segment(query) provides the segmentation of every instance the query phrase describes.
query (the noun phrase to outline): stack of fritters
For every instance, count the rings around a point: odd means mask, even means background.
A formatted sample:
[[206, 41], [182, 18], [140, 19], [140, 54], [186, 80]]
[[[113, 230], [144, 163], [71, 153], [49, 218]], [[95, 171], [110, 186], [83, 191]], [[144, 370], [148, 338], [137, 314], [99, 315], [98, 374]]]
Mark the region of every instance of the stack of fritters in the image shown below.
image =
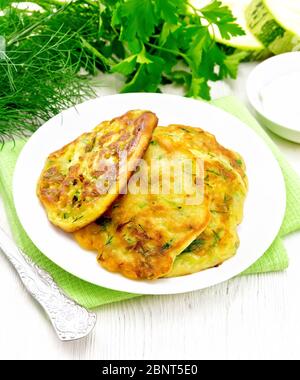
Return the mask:
[[[157, 122], [155, 115], [147, 111], [131, 111], [126, 115], [111, 122], [104, 122], [90, 134], [83, 135], [77, 140], [49, 157], [38, 186], [38, 194], [48, 213], [50, 221], [67, 231], [72, 231], [79, 244], [86, 249], [96, 251], [98, 262], [109, 271], [118, 272], [132, 279], [154, 279], [186, 275], [217, 266], [235, 255], [239, 245], [237, 229], [242, 220], [244, 203], [248, 187], [244, 160], [236, 153], [228, 150], [219, 145], [214, 136], [198, 128], [176, 125], [156, 128]], [[112, 182], [107, 183], [107, 194], [100, 194], [96, 184], [108, 171], [99, 172], [99, 159], [106, 157], [114, 163], [118, 163], [124, 152], [128, 154], [130, 164], [124, 168], [112, 179], [119, 184], [119, 190], [128, 184], [128, 192], [123, 196], [113, 190]], [[188, 173], [194, 184], [198, 184], [202, 191], [199, 199], [195, 202], [193, 190], [186, 186], [186, 178], [183, 174], [179, 179], [179, 184], [174, 170], [170, 170], [166, 179], [164, 169], [171, 161], [179, 166], [188, 161], [192, 163]], [[158, 188], [153, 182], [152, 168], [159, 162], [160, 171]], [[165, 179], [170, 184], [168, 191], [162, 191]], [[94, 196], [84, 196], [87, 192], [95, 191]], [[199, 171], [198, 162], [203, 163], [203, 169]], [[176, 186], [180, 188], [181, 192], [175, 192]], [[143, 165], [139, 163], [139, 158], [143, 158]], [[137, 193], [131, 190], [139, 188]]]

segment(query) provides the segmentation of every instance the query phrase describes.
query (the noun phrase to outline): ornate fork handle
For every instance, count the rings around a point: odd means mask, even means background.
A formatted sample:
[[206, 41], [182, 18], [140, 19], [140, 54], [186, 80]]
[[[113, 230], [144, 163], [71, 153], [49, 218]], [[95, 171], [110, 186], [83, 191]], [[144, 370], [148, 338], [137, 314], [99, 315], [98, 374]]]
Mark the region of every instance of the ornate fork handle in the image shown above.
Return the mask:
[[17, 247], [0, 227], [0, 248], [15, 268], [29, 293], [34, 297], [47, 313], [53, 326], [59, 337], [62, 341], [69, 341], [79, 339], [88, 335], [94, 328], [96, 321], [96, 315], [88, 311], [66, 296], [57, 285], [49, 274], [37, 266], [21, 249]]

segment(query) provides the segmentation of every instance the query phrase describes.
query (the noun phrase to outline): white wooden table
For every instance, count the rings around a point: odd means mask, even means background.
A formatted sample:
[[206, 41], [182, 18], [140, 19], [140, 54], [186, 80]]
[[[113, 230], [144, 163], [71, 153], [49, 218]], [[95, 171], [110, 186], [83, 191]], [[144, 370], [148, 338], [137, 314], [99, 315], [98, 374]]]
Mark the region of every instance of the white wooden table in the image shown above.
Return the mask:
[[[205, 290], [183, 295], [142, 298], [103, 307], [98, 312], [98, 322], [94, 333], [87, 339], [73, 343], [60, 343], [53, 332], [52, 328], [43, 314], [23, 289], [14, 271], [2, 255], [0, 255], [1, 274], [0, 279], [0, 359], [300, 359], [300, 299], [299, 295], [300, 283], [300, 234], [296, 234], [285, 241], [290, 257], [290, 268], [284, 273], [253, 276], [238, 278], [221, 285]], [[300, 145], [293, 144], [272, 136], [296, 170], [300, 173]], [[234, 94], [245, 100], [245, 80], [253, 64], [243, 64], [238, 81], [228, 83]], [[228, 85], [219, 85], [213, 92], [217, 95], [227, 94]], [[6, 217], [0, 204], [0, 225], [8, 230]], [[112, 94], [115, 90], [115, 84], [109, 81], [108, 86], [100, 91]]]

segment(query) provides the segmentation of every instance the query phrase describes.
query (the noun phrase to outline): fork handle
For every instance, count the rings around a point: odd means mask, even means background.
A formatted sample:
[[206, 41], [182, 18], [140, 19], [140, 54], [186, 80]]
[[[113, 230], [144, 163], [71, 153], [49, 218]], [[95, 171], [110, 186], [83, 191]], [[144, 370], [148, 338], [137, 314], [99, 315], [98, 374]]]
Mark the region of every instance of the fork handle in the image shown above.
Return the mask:
[[19, 248], [15, 244], [0, 227], [0, 248], [16, 270], [20, 277], [26, 289], [32, 296], [42, 307], [46, 312], [60, 340], [65, 341], [77, 340], [86, 336], [93, 330], [96, 322], [96, 315], [83, 308], [64, 294], [54, 281], [52, 277], [45, 271], [40, 268]]

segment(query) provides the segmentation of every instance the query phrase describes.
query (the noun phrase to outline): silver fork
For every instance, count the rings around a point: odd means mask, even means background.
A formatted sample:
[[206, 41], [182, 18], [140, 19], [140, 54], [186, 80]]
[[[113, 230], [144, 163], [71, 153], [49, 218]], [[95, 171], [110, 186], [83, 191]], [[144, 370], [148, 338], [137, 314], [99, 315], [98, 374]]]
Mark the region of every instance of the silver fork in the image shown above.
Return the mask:
[[65, 341], [70, 341], [80, 339], [87, 336], [94, 328], [96, 321], [96, 315], [90, 312], [76, 303], [64, 294], [62, 290], [57, 285], [49, 274], [40, 268], [19, 248], [15, 244], [0, 227], [0, 248], [17, 271], [26, 289], [41, 306], [46, 312], [60, 340]]

